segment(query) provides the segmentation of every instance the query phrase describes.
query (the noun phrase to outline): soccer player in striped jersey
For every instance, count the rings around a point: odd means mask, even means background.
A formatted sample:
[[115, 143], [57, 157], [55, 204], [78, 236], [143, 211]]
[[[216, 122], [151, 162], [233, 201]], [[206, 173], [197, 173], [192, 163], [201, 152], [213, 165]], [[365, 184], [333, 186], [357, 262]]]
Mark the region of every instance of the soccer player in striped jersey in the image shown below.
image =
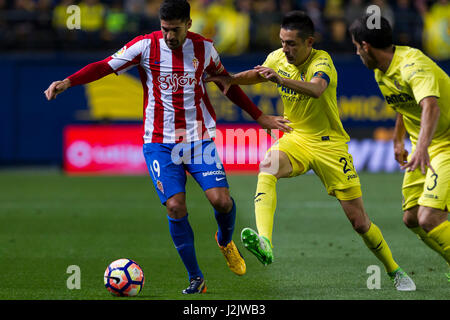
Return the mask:
[[[397, 118], [394, 137], [394, 151], [397, 160], [405, 171], [402, 189], [403, 199], [403, 223], [427, 245], [442, 256], [450, 267], [450, 223], [447, 218], [450, 205], [450, 78], [436, 63], [419, 50], [411, 47], [394, 45], [392, 41], [392, 28], [383, 16], [380, 20], [380, 28], [369, 29], [366, 20], [370, 17], [366, 16], [355, 21], [350, 28], [352, 40], [356, 47], [356, 52], [360, 57], [365, 66], [374, 71], [375, 79], [388, 105], [397, 112]], [[408, 132], [412, 145], [412, 152], [408, 157], [408, 153], [404, 148], [405, 133]], [[450, 271], [447, 276], [450, 282]]]
[[[135, 38], [113, 55], [103, 60], [88, 65], [74, 74], [61, 81], [54, 81], [44, 93], [49, 101], [70, 87], [92, 82], [112, 73], [120, 74], [135, 66], [138, 68], [144, 92], [143, 111], [143, 152], [154, 186], [162, 204], [166, 206], [170, 234], [174, 244], [187, 270], [190, 285], [182, 293], [187, 294], [206, 292], [206, 285], [196, 257], [193, 231], [188, 220], [185, 191], [186, 171], [190, 173], [203, 189], [207, 198], [213, 207], [218, 229], [215, 238], [229, 268], [237, 275], [243, 275], [246, 271], [245, 262], [232, 239], [236, 214], [236, 204], [230, 195], [225, 172], [214, 143], [216, 119], [214, 110], [209, 100], [203, 80], [204, 74], [227, 74], [211, 41], [199, 35], [188, 31], [192, 23], [189, 3], [184, 0], [165, 0], [160, 7], [161, 30]], [[281, 117], [264, 115], [243, 92], [238, 86], [234, 86], [226, 93], [229, 99], [247, 112], [265, 129], [291, 130], [286, 125], [286, 120]]]
[[358, 175], [352, 163], [352, 157], [348, 152], [349, 137], [343, 127], [339, 117], [336, 92], [337, 84], [337, 73], [332, 60], [328, 53], [312, 48], [314, 40], [314, 24], [304, 12], [294, 11], [285, 15], [281, 25], [280, 36], [282, 48], [270, 53], [263, 65], [231, 76], [213, 76], [206, 80], [221, 81], [225, 89], [232, 84], [253, 84], [270, 81], [276, 84], [284, 106], [284, 115], [290, 121], [289, 126], [295, 129], [291, 132], [284, 134], [268, 151], [265, 158], [261, 163], [254, 200], [256, 224], [258, 232], [246, 227], [241, 234], [245, 247], [251, 252], [265, 265], [272, 263], [273, 257], [272, 231], [277, 199], [276, 184], [280, 178], [289, 178], [304, 174], [311, 169], [318, 175], [325, 187], [328, 194], [337, 198], [354, 229], [374, 255], [383, 263], [386, 271], [394, 283], [395, 288], [400, 291], [415, 291], [415, 284], [393, 259], [391, 251], [380, 230], [369, 218], [363, 206], [361, 187]]

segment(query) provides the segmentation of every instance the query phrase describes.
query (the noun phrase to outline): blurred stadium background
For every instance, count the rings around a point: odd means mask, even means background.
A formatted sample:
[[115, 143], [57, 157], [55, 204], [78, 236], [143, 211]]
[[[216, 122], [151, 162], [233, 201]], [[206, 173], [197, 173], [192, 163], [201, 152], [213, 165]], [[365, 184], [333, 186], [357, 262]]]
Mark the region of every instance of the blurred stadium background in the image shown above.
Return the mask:
[[[62, 0], [0, 0], [0, 55], [2, 101], [0, 111], [0, 166], [45, 165], [70, 168], [77, 172], [146, 173], [141, 154], [139, 131], [142, 117], [142, 89], [136, 69], [120, 77], [112, 75], [89, 85], [74, 88], [50, 103], [46, 101], [43, 92], [52, 81], [66, 77], [90, 62], [102, 59], [115, 52], [135, 36], [159, 29], [158, 10], [160, 0]], [[227, 69], [234, 73], [262, 63], [269, 52], [279, 47], [278, 33], [281, 16], [292, 9], [304, 9], [313, 19], [317, 30], [315, 47], [329, 51], [339, 72], [338, 101], [344, 126], [353, 139], [350, 145], [358, 170], [397, 172], [398, 166], [394, 163], [390, 141], [395, 114], [386, 106], [370, 71], [365, 68], [356, 55], [347, 30], [350, 23], [364, 12], [369, 4], [377, 4], [394, 27], [395, 43], [421, 48], [446, 70], [450, 72], [450, 5], [448, 0], [431, 1], [421, 0], [377, 0], [370, 3], [360, 0], [192, 0], [193, 30], [213, 39]], [[224, 128], [238, 128], [250, 122], [249, 117], [223, 97], [214, 85], [208, 87], [216, 110], [218, 122]], [[282, 106], [274, 85], [265, 85], [243, 87], [259, 107], [269, 114], [282, 113]], [[66, 8], [73, 4], [79, 5], [81, 16], [81, 29], [68, 29], [67, 22], [71, 17]], [[253, 150], [249, 138], [236, 148], [238, 153]], [[108, 130], [112, 124], [122, 126], [113, 137]], [[254, 165], [233, 168], [251, 171], [257, 169]], [[127, 133], [133, 138], [123, 138]]]

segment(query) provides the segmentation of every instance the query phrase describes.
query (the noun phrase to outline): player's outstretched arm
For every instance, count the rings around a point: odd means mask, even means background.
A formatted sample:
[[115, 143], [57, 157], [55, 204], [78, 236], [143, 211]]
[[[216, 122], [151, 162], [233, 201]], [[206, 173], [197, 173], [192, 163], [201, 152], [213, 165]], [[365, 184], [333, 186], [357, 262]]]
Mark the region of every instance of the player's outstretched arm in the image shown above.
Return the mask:
[[407, 160], [408, 152], [404, 147], [404, 141], [406, 133], [406, 129], [404, 125], [403, 118], [403, 116], [399, 113], [397, 113], [397, 116], [394, 131], [393, 137], [394, 153], [396, 161], [401, 165], [407, 164]]
[[262, 128], [267, 130], [267, 133], [276, 139], [271, 132], [272, 129], [277, 129], [285, 132], [289, 132], [293, 130], [290, 126], [286, 125], [291, 121], [281, 116], [277, 116], [267, 115], [262, 112], [243, 91], [238, 84], [254, 84], [267, 81], [267, 80], [259, 76], [258, 73], [253, 70], [245, 71], [232, 76], [224, 68], [221, 72], [213, 76], [206, 77], [204, 82], [214, 82], [224, 93], [227, 97], [231, 101], [249, 114]]
[[291, 89], [302, 94], [315, 98], [319, 98], [326, 89], [329, 83], [324, 79], [319, 77], [313, 77], [309, 82], [290, 79], [282, 77], [274, 70], [270, 68], [258, 65], [254, 68], [260, 75], [262, 77], [268, 80], [283, 86]]
[[223, 93], [226, 94], [232, 85], [250, 85], [260, 83], [268, 80], [262, 77], [261, 77], [257, 71], [253, 70], [248, 70], [233, 75], [229, 74], [220, 74], [206, 77], [204, 82], [215, 82], [219, 87], [223, 87]]
[[52, 82], [48, 89], [44, 91], [45, 97], [46, 95], [47, 100], [51, 100], [55, 99], [57, 95], [63, 92], [68, 89], [71, 85], [71, 84], [70, 80], [66, 78], [67, 79], [65, 79], [61, 81], [56, 81]]
[[256, 119], [256, 120], [260, 126], [264, 129], [266, 129], [267, 133], [272, 136], [272, 138], [276, 139], [276, 137], [272, 135], [271, 130], [273, 129], [277, 129], [282, 131], [286, 133], [290, 132], [294, 129], [286, 124], [290, 123], [290, 121], [282, 116], [275, 116], [263, 114], [261, 116]]
[[434, 170], [431, 165], [428, 150], [429, 145], [430, 145], [436, 129], [440, 114], [439, 106], [437, 102], [437, 98], [429, 96], [421, 100], [419, 104], [422, 108], [422, 113], [421, 117], [420, 130], [415, 150], [411, 157], [410, 161], [401, 168], [410, 170], [408, 171], [413, 171], [417, 168], [420, 167], [422, 174], [426, 174], [426, 167], [429, 167], [434, 174]]
[[89, 83], [97, 80], [109, 74], [114, 72], [108, 63], [109, 58], [99, 61], [90, 64], [63, 80], [54, 82], [50, 85], [48, 89], [44, 91], [45, 97], [49, 100], [55, 99], [57, 95], [63, 92], [69, 88], [77, 85], [81, 85]]

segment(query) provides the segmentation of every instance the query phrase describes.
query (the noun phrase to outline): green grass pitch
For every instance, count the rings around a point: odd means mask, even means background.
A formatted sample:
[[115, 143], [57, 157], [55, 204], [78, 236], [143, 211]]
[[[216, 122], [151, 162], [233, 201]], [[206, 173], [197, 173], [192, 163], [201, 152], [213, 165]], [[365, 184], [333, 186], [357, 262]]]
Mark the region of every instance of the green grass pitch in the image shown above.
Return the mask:
[[[442, 258], [430, 250], [403, 226], [401, 207], [401, 174], [361, 174], [365, 207], [372, 220], [379, 226], [397, 261], [416, 281], [417, 292], [397, 292], [378, 261], [365, 246], [362, 240], [352, 229], [337, 201], [328, 196], [316, 175], [305, 175], [295, 178], [281, 180], [278, 185], [278, 204], [274, 228], [274, 264], [264, 267], [243, 247], [239, 239], [241, 229], [246, 226], [255, 227], [252, 199], [256, 184], [256, 176], [229, 176], [230, 190], [237, 204], [238, 212], [234, 239], [247, 262], [247, 274], [240, 278], [229, 271], [214, 239], [216, 224], [213, 212], [202, 191], [192, 178], [187, 179], [187, 202], [190, 221], [194, 231], [198, 261], [207, 281], [208, 291], [205, 295], [185, 296], [180, 293], [188, 284], [186, 273], [170, 238], [165, 210], [160, 204], [149, 177], [145, 176], [105, 177], [69, 177], [57, 172], [33, 172], [1, 171], [0, 176], [0, 232], [1, 300], [14, 299], [125, 299], [112, 297], [103, 286], [103, 274], [106, 266], [115, 259], [126, 257], [137, 261], [144, 270], [146, 281], [143, 291], [134, 299], [167, 300], [197, 299], [220, 300], [282, 300], [361, 299], [365, 300], [414, 299], [448, 299], [448, 283], [444, 274], [447, 270]], [[70, 275], [66, 272], [69, 265], [78, 265], [81, 271], [81, 289], [67, 289], [67, 280]], [[369, 265], [378, 265], [381, 270], [381, 289], [369, 290], [367, 285]]]

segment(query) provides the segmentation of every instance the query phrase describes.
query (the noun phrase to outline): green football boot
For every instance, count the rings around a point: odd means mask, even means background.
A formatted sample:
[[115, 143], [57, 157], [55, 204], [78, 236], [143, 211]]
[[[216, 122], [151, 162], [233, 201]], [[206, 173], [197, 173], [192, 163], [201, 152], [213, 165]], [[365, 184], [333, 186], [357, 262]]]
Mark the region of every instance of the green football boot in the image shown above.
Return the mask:
[[266, 266], [273, 262], [273, 254], [271, 245], [270, 240], [263, 236], [259, 236], [257, 232], [256, 232], [250, 228], [244, 228], [241, 233], [241, 239], [246, 249], [247, 249], [256, 256], [261, 263]]
[[413, 281], [402, 268], [398, 267], [400, 268], [397, 269], [393, 272], [388, 274], [395, 287], [398, 291], [415, 291], [416, 289], [415, 283]]

